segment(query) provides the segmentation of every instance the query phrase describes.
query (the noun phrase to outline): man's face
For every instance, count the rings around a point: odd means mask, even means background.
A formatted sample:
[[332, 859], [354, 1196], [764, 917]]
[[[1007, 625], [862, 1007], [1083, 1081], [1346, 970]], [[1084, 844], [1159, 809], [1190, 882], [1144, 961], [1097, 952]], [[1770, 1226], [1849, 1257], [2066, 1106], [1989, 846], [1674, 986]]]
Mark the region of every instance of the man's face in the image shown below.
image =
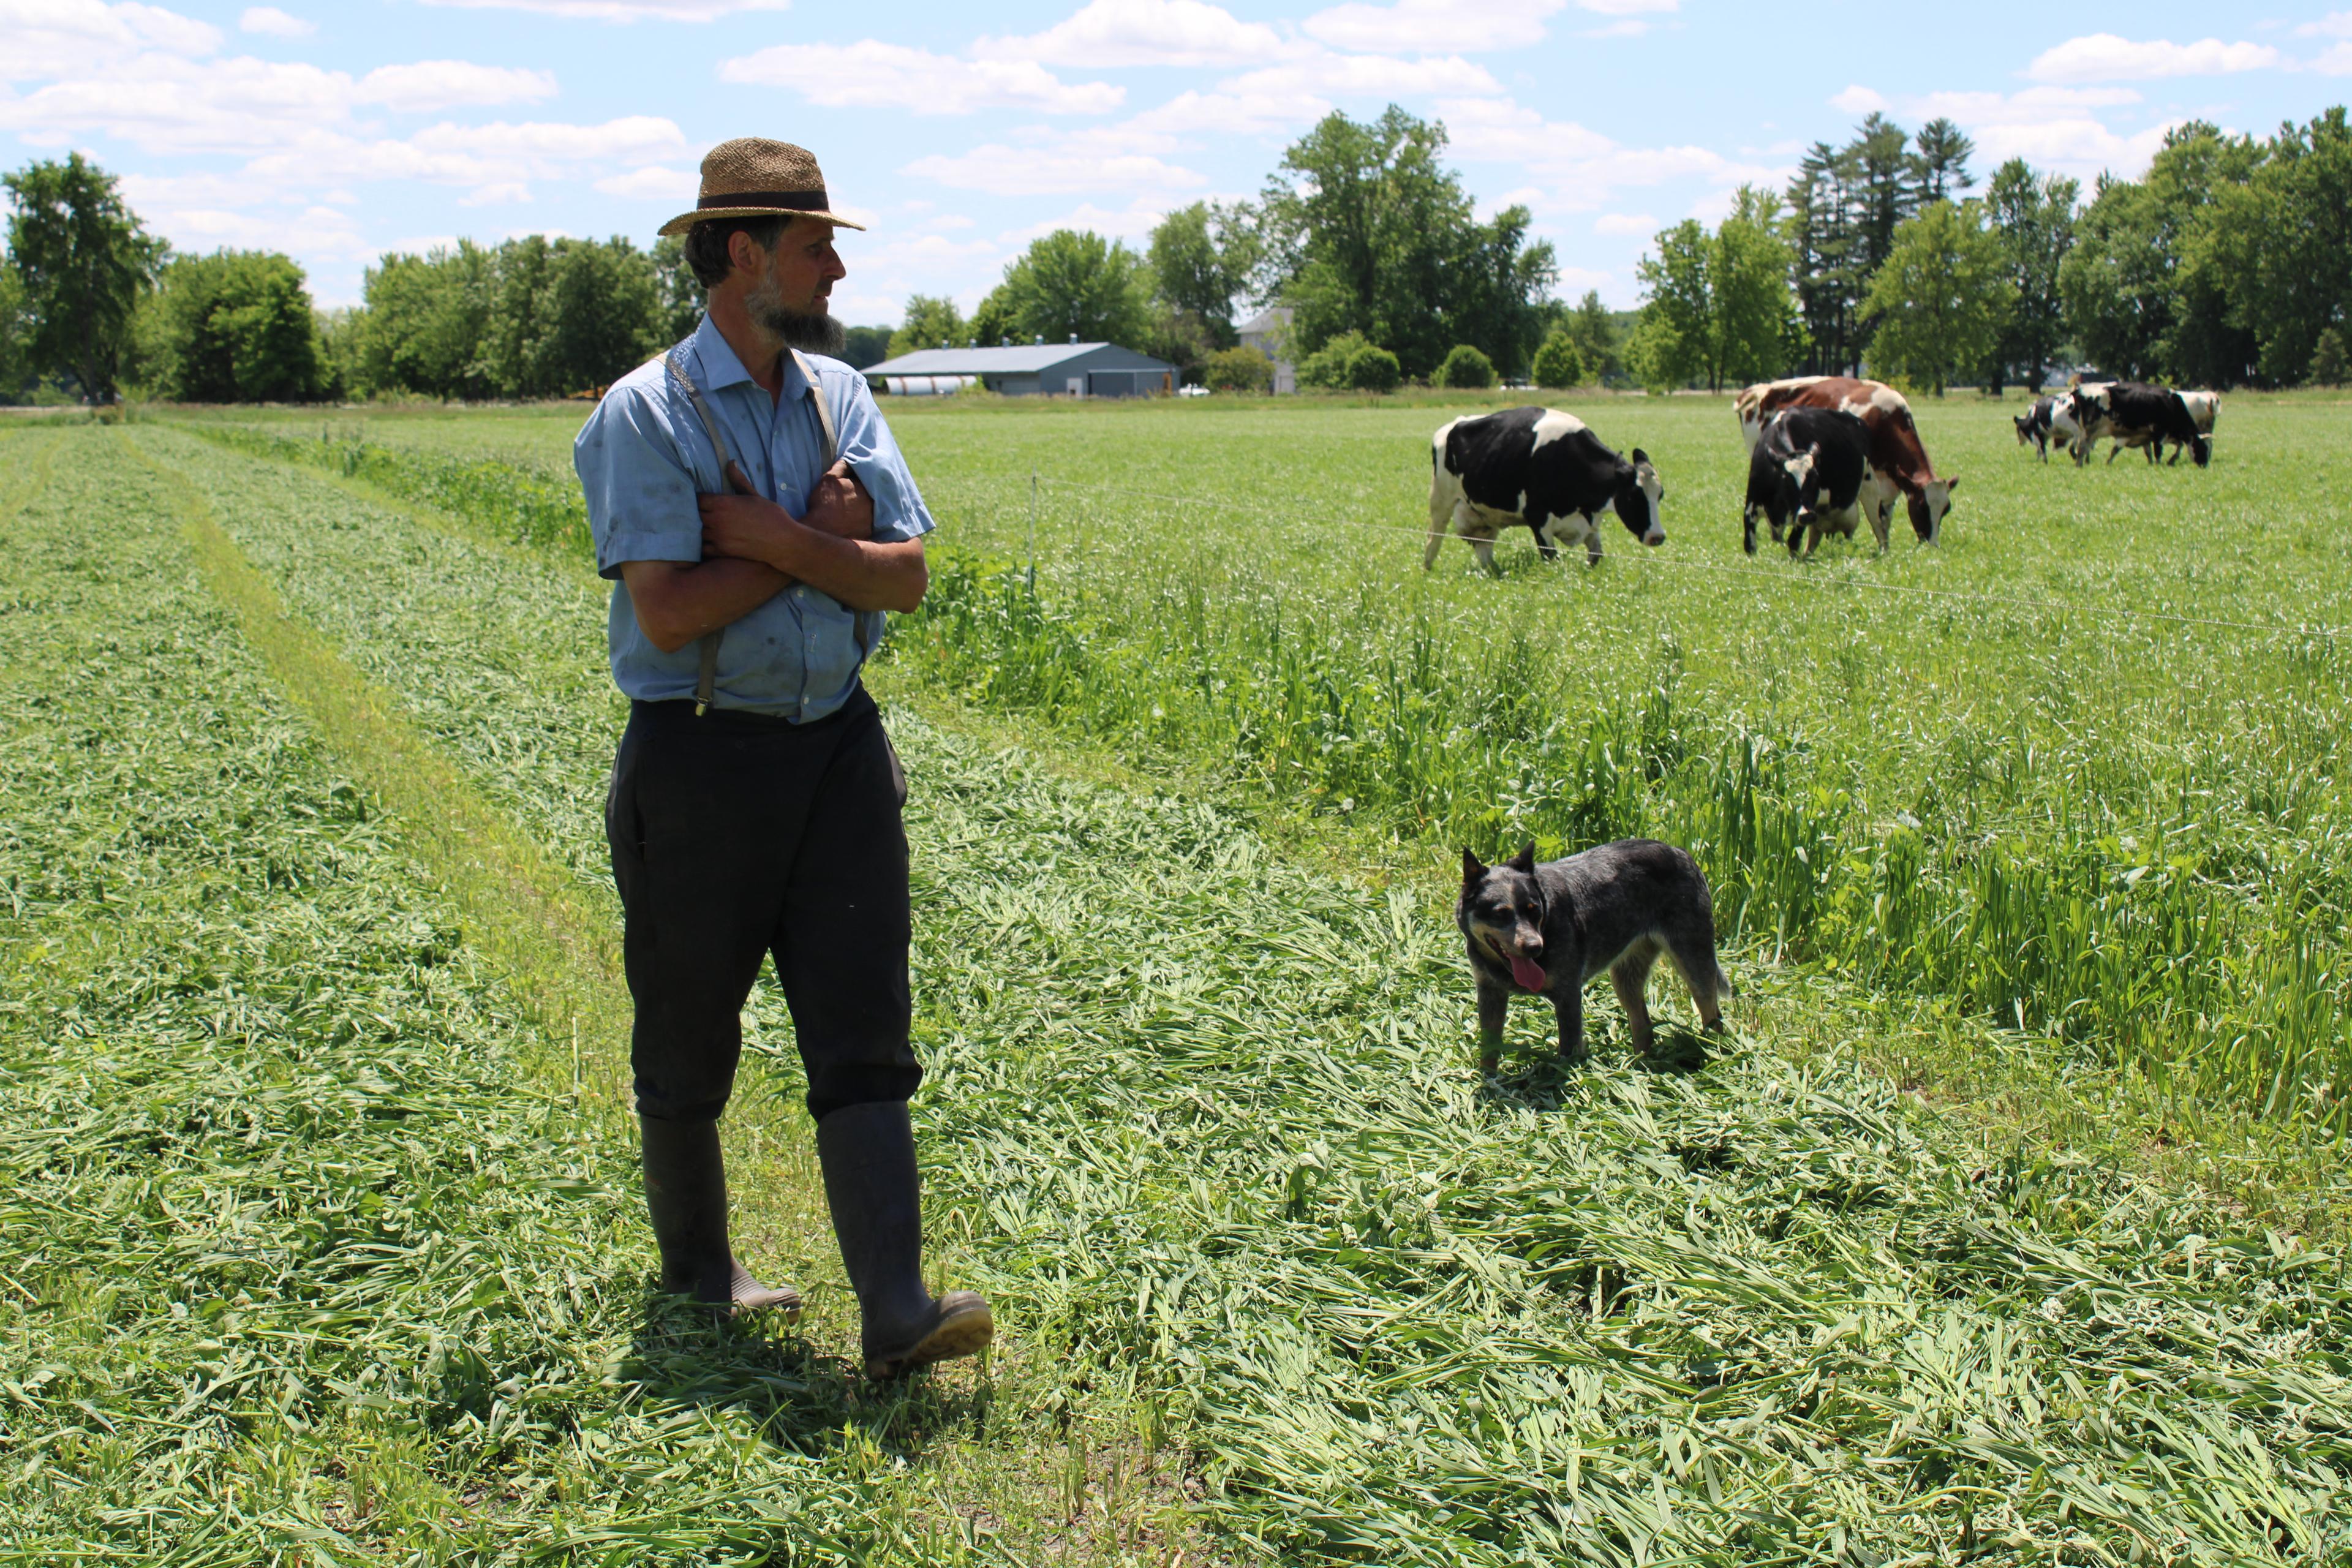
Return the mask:
[[833, 282], [846, 273], [833, 243], [834, 225], [815, 219], [793, 218], [772, 250], [763, 252], [746, 236], [737, 235], [730, 254], [737, 266], [736, 279], [751, 278], [743, 296], [746, 310], [760, 326], [778, 336], [790, 347], [837, 354], [846, 334], [828, 315], [828, 297]]

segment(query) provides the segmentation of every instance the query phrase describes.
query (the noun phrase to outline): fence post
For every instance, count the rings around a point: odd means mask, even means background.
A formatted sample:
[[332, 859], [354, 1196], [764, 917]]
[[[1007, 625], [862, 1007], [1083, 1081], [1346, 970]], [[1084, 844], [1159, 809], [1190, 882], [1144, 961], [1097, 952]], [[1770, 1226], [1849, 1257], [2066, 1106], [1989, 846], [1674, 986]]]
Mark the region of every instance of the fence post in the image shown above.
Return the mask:
[[1039, 477], [1033, 466], [1031, 479], [1027, 528], [1027, 585], [1031, 597], [1034, 600], [1035, 580], [1034, 535], [1038, 498]]

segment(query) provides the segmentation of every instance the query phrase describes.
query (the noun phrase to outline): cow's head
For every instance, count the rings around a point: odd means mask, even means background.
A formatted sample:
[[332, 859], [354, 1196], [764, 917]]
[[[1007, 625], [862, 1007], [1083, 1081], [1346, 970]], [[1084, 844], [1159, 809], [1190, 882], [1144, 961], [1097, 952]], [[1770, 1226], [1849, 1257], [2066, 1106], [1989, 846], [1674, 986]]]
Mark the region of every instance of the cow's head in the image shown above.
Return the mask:
[[1659, 546], [1666, 541], [1659, 509], [1665, 493], [1654, 465], [1645, 451], [1637, 447], [1631, 453], [1631, 464], [1620, 467], [1619, 486], [1612, 504], [1631, 533], [1647, 546]]
[[2037, 422], [2034, 414], [2029, 413], [2012, 416], [2017, 441], [2021, 446], [2031, 444], [2033, 429]]
[[1941, 526], [1951, 507], [1951, 495], [1959, 481], [1955, 478], [1927, 479], [1919, 492], [1907, 497], [1907, 510], [1915, 532], [1921, 542], [1932, 545], [1938, 542]]
[[1797, 454], [1782, 460], [1781, 467], [1794, 490], [1796, 514], [1800, 522], [1810, 522], [1818, 507], [1822, 479], [1819, 462], [1820, 446], [1815, 442]]

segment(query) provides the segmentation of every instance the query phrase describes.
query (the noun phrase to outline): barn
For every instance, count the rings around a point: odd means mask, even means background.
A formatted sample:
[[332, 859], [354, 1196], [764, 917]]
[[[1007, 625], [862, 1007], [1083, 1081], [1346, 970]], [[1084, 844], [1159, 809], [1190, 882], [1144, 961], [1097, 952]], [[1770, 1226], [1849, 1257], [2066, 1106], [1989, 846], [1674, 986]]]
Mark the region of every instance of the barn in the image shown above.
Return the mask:
[[938, 390], [940, 378], [975, 378], [989, 390], [1010, 395], [1048, 395], [1100, 397], [1119, 397], [1172, 393], [1179, 383], [1174, 364], [1110, 342], [1076, 342], [917, 351], [868, 366], [862, 372], [876, 393]]

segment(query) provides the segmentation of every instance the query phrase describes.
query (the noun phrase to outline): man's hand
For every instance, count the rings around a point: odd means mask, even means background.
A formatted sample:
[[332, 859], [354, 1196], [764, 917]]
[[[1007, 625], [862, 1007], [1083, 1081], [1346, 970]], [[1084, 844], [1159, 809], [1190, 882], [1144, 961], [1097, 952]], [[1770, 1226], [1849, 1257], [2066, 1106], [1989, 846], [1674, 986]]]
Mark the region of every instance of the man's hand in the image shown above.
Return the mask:
[[787, 532], [800, 526], [782, 507], [762, 497], [730, 494], [702, 494], [697, 498], [703, 529], [702, 552], [704, 561], [730, 557], [772, 564]]
[[874, 503], [871, 496], [845, 460], [837, 460], [813, 487], [802, 521], [808, 527], [843, 538], [859, 540], [871, 539], [874, 529]]

